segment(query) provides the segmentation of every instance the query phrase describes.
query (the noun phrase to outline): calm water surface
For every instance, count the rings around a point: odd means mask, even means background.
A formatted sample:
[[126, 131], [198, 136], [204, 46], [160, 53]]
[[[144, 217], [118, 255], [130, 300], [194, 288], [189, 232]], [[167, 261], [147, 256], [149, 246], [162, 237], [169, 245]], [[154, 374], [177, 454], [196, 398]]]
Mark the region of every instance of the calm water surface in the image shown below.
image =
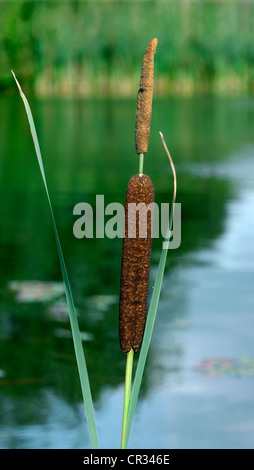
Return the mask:
[[[155, 101], [149, 150], [145, 160], [145, 170], [153, 180], [157, 203], [171, 201], [172, 178], [158, 133], [163, 132], [175, 162], [178, 175], [178, 200], [182, 205], [182, 243], [178, 250], [169, 252], [167, 266], [155, 328], [129, 444], [133, 448], [253, 448], [254, 436], [254, 311], [253, 269], [254, 263], [254, 99], [218, 99], [203, 98]], [[49, 211], [23, 107], [18, 95], [0, 98], [0, 209], [0, 447], [9, 449], [28, 448], [90, 448], [64, 295], [62, 290], [61, 275]], [[120, 351], [118, 337], [118, 303], [121, 245], [121, 239], [76, 239], [73, 235], [73, 206], [79, 202], [88, 202], [95, 208], [95, 194], [105, 195], [105, 202], [124, 202], [126, 186], [130, 177], [137, 172], [138, 164], [134, 149], [135, 101], [112, 102], [66, 101], [38, 101], [30, 98], [42, 151], [53, 206], [78, 313], [90, 377], [101, 448], [119, 448], [120, 440], [125, 364], [125, 357]], [[153, 241], [151, 288], [155, 277], [162, 239]]]

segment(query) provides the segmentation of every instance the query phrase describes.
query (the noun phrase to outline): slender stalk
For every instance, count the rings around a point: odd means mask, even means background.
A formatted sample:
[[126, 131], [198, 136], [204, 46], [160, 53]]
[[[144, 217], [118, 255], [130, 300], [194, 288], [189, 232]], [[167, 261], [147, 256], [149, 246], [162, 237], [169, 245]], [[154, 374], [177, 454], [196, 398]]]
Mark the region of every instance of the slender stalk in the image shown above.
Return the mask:
[[142, 175], [143, 173], [144, 156], [144, 155], [145, 154], [141, 153], [139, 155], [139, 175]]
[[134, 352], [132, 348], [127, 355], [126, 362], [125, 384], [124, 399], [123, 415], [122, 430], [121, 449], [125, 448], [124, 442], [125, 443], [126, 426], [128, 413], [129, 409], [130, 397], [131, 392], [132, 374], [133, 360]]

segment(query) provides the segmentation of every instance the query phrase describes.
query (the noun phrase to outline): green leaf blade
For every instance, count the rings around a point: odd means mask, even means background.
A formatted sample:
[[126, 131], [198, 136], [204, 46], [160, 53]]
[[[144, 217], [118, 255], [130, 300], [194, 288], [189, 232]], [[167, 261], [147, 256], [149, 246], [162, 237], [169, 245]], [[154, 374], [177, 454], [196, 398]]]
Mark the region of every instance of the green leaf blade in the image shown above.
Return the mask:
[[51, 215], [53, 228], [57, 247], [64, 285], [70, 321], [75, 352], [81, 386], [87, 421], [91, 444], [93, 449], [98, 449], [99, 445], [92, 398], [88, 374], [80, 332], [78, 324], [76, 311], [73, 299], [71, 288], [65, 263], [61, 245], [58, 233], [52, 206], [47, 185], [46, 177], [38, 139], [32, 113], [28, 102], [14, 73], [12, 72], [24, 104], [28, 119], [33, 140], [36, 154], [48, 201]]

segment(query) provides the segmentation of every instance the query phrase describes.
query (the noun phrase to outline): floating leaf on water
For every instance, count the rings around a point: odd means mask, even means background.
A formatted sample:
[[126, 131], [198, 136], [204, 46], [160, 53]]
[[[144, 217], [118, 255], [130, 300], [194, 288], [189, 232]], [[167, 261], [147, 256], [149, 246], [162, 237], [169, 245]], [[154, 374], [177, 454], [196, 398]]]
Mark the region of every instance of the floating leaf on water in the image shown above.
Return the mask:
[[244, 357], [234, 358], [211, 358], [204, 360], [195, 366], [195, 370], [201, 374], [207, 376], [223, 376], [227, 375], [241, 377], [245, 377], [254, 376], [254, 358], [245, 356]]
[[115, 295], [98, 295], [94, 296], [91, 296], [87, 301], [87, 306], [95, 308], [101, 311], [106, 311], [110, 308], [112, 304], [116, 303], [118, 301], [118, 297]]
[[[54, 335], [59, 338], [72, 339], [72, 335], [71, 331], [66, 329], [60, 328], [54, 330]], [[87, 332], [83, 332], [81, 331], [80, 333], [81, 341], [91, 341], [95, 338], [94, 337], [91, 333]]]
[[54, 320], [66, 322], [65, 321], [69, 319], [68, 314], [68, 307], [66, 302], [64, 299], [60, 299], [58, 300], [49, 306], [48, 311], [50, 315]]
[[186, 329], [191, 327], [192, 325], [192, 321], [188, 319], [178, 319], [173, 322], [171, 327], [174, 329]]
[[16, 292], [16, 300], [19, 302], [43, 302], [50, 301], [64, 294], [64, 286], [62, 282], [47, 282], [41, 281], [29, 280], [27, 281], [12, 281], [8, 284], [8, 288], [12, 291]]

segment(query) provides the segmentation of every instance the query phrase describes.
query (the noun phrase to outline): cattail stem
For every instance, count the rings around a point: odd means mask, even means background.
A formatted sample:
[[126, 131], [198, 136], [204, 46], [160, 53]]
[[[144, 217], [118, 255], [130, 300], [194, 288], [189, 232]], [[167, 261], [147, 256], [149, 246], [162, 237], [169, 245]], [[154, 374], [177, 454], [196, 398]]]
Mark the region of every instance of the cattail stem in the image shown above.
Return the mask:
[[125, 441], [126, 429], [127, 419], [129, 408], [131, 389], [133, 360], [134, 352], [132, 348], [127, 354], [126, 365], [125, 381], [124, 402], [123, 415], [122, 430], [121, 449], [125, 449]]
[[144, 159], [144, 155], [145, 154], [141, 153], [139, 155], [139, 175], [143, 175], [143, 169]]

